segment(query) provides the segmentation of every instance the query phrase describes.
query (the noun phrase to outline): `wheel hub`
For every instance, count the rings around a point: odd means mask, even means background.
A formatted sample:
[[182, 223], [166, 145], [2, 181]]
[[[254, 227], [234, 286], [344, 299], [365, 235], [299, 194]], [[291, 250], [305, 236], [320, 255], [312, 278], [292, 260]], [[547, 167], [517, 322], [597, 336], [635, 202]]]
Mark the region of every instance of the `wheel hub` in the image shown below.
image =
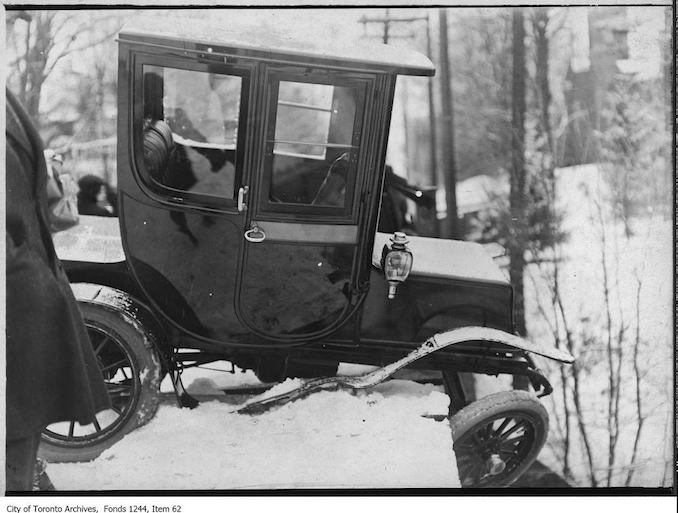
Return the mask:
[[506, 468], [506, 464], [498, 454], [492, 454], [486, 462], [487, 467], [489, 475], [495, 476], [501, 474]]

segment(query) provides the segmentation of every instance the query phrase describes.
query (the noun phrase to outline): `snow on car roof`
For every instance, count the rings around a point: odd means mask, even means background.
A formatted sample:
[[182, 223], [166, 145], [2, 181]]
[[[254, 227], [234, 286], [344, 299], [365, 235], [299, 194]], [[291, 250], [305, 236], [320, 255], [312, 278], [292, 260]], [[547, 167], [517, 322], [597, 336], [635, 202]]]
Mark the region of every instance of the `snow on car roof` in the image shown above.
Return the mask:
[[165, 40], [164, 44], [186, 50], [190, 50], [184, 44], [214, 45], [215, 54], [225, 53], [237, 56], [269, 60], [290, 60], [306, 62], [310, 59], [316, 60], [321, 64], [364, 69], [410, 75], [432, 76], [435, 72], [435, 67], [427, 57], [415, 51], [387, 45], [348, 40], [310, 38], [297, 32], [285, 32], [280, 28], [274, 31], [267, 28], [241, 25], [224, 26], [197, 19], [182, 18], [180, 22], [173, 18], [139, 17], [125, 25], [119, 33], [119, 40], [124, 41], [135, 41], [151, 43], [147, 39]]

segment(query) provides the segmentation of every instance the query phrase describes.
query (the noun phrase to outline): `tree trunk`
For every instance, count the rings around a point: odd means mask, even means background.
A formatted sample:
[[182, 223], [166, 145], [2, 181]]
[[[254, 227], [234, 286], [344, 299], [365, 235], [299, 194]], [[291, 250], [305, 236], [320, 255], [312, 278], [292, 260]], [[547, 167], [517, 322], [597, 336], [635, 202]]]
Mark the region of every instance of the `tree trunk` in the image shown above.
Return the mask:
[[513, 21], [513, 42], [512, 105], [512, 161], [510, 183], [511, 236], [509, 243], [509, 251], [510, 263], [509, 272], [514, 291], [514, 314], [515, 328], [521, 336], [526, 334], [524, 299], [524, 282], [523, 278], [525, 263], [524, 253], [526, 246], [526, 178], [524, 152], [526, 103], [525, 102], [525, 39], [524, 18], [522, 9], [515, 8], [512, 15]]
[[47, 61], [54, 45], [52, 30], [52, 21], [56, 13], [52, 12], [34, 13], [26, 31], [26, 42], [25, 65], [20, 78], [20, 87], [19, 96], [30, 118], [38, 129], [42, 127], [40, 115], [40, 106], [42, 87], [47, 77], [46, 73]]
[[455, 239], [460, 237], [458, 226], [456, 194], [456, 168], [454, 144], [454, 128], [453, 105], [448, 49], [447, 25], [447, 9], [439, 9], [439, 18], [440, 64], [442, 115], [442, 128], [441, 132], [442, 150], [442, 160], [445, 183], [447, 214], [441, 236], [445, 238]]
[[550, 110], [552, 99], [550, 91], [549, 76], [549, 37], [547, 31], [549, 18], [548, 11], [549, 7], [540, 7], [534, 9], [533, 27], [536, 51], [536, 78], [539, 100], [540, 118], [543, 134], [546, 138], [547, 144], [548, 157], [544, 160], [545, 163], [544, 170], [546, 174], [545, 178], [551, 183], [554, 178], [553, 172], [555, 165], [555, 147], [553, 133], [550, 118]]

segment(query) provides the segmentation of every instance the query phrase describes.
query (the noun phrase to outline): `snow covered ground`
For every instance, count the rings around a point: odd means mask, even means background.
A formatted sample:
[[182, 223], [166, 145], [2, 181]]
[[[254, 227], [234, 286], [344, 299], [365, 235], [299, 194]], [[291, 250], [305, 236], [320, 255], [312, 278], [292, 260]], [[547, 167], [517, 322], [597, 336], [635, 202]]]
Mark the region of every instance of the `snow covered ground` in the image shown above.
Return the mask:
[[[155, 418], [147, 425], [133, 432], [91, 463], [49, 464], [48, 472], [57, 489], [90, 491], [137, 490], [236, 490], [258, 489], [459, 487], [448, 422], [423, 418], [422, 414], [443, 414], [447, 412], [448, 398], [438, 387], [401, 380], [391, 380], [369, 391], [353, 395], [347, 392], [321, 392], [258, 416], [232, 414], [235, 404], [216, 400], [216, 395], [194, 410], [180, 409], [173, 403], [162, 404]], [[196, 369], [186, 373], [189, 392], [199, 395], [218, 393], [218, 388], [238, 384], [257, 384], [256, 378], [250, 373], [232, 375]]]
[[[560, 293], [575, 348], [573, 352], [579, 369], [582, 407], [592, 458], [590, 465], [578, 432], [577, 417], [570, 404], [569, 466], [578, 485], [590, 486], [591, 467], [600, 486], [606, 486], [608, 470], [611, 464], [611, 486], [670, 487], [672, 476], [672, 422], [675, 412], [673, 400], [673, 266], [672, 220], [656, 212], [632, 219], [632, 235], [626, 236], [622, 223], [613, 219], [609, 210], [609, 193], [601, 171], [594, 165], [558, 169], [558, 205], [565, 214], [564, 227], [570, 238], [560, 249]], [[553, 344], [554, 307], [551, 301], [553, 276], [549, 274], [550, 266], [528, 267], [526, 279], [526, 317], [531, 338]], [[562, 469], [565, 421], [562, 411], [562, 389], [558, 367], [547, 365], [546, 371], [556, 391], [545, 402], [551, 417], [551, 435], [540, 459], [554, 470]], [[606, 351], [610, 332], [615, 348], [617, 338], [622, 337], [623, 343], [613, 352], [621, 351], [622, 366], [614, 373], [620, 373], [619, 398], [619, 435], [612, 464], [609, 458], [609, 364]], [[635, 461], [631, 462], [638, 421], [633, 353], [637, 343], [639, 350], [640, 386], [641, 413], [644, 418]], [[604, 261], [607, 274], [609, 313], [606, 307]], [[565, 340], [563, 318], [559, 317], [561, 339]], [[632, 469], [634, 474], [628, 484], [626, 479]], [[567, 390], [570, 403], [573, 390]]]

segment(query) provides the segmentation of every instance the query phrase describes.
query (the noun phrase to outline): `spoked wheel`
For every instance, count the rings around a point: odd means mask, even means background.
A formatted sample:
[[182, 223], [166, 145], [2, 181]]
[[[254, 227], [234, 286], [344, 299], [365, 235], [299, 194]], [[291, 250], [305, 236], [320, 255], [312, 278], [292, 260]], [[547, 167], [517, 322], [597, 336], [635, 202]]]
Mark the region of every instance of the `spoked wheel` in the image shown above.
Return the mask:
[[89, 461], [93, 459], [132, 430], [148, 422], [154, 415], [159, 405], [160, 363], [148, 336], [138, 324], [133, 324], [124, 319], [124, 314], [91, 304], [79, 304], [96, 358], [108, 391], [112, 407], [97, 414], [94, 422], [88, 425], [81, 425], [75, 421], [51, 424], [43, 431], [40, 455], [49, 461], [56, 462]]
[[545, 443], [548, 430], [548, 415], [544, 407], [534, 396], [524, 391], [507, 391], [487, 396], [466, 406], [450, 418], [454, 450], [462, 487], [505, 487], [515, 481], [534, 461]]

